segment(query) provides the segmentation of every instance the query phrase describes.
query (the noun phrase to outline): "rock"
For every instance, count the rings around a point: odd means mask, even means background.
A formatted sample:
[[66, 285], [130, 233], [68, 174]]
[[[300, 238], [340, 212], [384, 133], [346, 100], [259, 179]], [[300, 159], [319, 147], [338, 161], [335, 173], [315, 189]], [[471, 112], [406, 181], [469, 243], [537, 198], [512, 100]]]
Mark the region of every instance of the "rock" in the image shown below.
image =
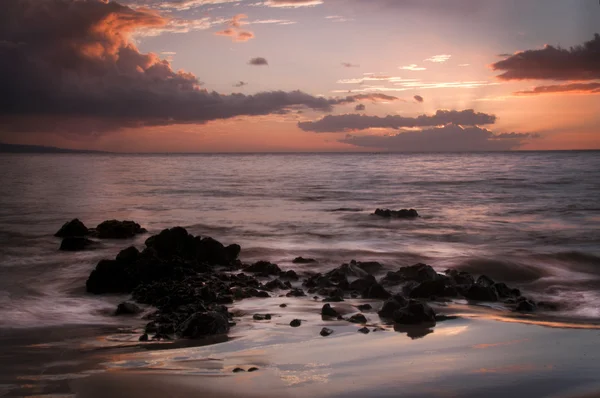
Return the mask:
[[297, 319], [295, 319], [291, 321], [290, 324], [291, 327], [297, 327], [301, 326], [301, 320]]
[[350, 265], [354, 265], [367, 273], [371, 275], [376, 273], [382, 270], [384, 267], [381, 263], [373, 261], [367, 262], [357, 262], [353, 259], [350, 263]]
[[445, 296], [446, 288], [445, 281], [441, 279], [435, 280], [430, 280], [422, 282], [411, 291], [410, 297], [415, 298], [429, 298], [433, 296]]
[[279, 305], [279, 307], [284, 308], [288, 307], [287, 306], [287, 304], [283, 303]]
[[149, 337], [147, 333], [142, 334], [139, 338], [139, 342], [140, 341], [144, 342], [149, 340]]
[[426, 323], [435, 325], [435, 313], [429, 305], [415, 300], [410, 300], [410, 302], [404, 307], [395, 311], [392, 318], [395, 323], [399, 324], [410, 325]]
[[95, 242], [87, 238], [83, 237], [78, 237], [71, 236], [63, 238], [59, 250], [64, 251], [79, 251], [84, 250], [95, 243]]
[[266, 283], [264, 286], [265, 289], [270, 291], [278, 289], [283, 290], [289, 290], [291, 287], [291, 285], [287, 284], [283, 282], [279, 279], [275, 279]]
[[493, 280], [485, 275], [481, 275], [476, 281], [476, 284], [481, 285], [479, 286], [489, 287], [493, 286], [495, 283]]
[[364, 299], [365, 298], [376, 299], [380, 299], [384, 300], [391, 296], [391, 294], [383, 288], [384, 287], [377, 283], [375, 283], [365, 290], [362, 295]]
[[259, 370], [259, 368], [257, 367], [250, 367], [248, 370], [248, 372], [254, 372]]
[[286, 271], [282, 271], [279, 275], [280, 278], [285, 279], [294, 280], [298, 280], [299, 278], [297, 274], [294, 270], [290, 270]]
[[494, 283], [492, 286], [495, 288], [500, 298], [505, 298], [516, 297], [520, 296], [520, 291], [517, 289], [512, 289], [508, 287], [505, 283]]
[[535, 303], [532, 301], [523, 297], [520, 297], [517, 302], [516, 311], [521, 312], [531, 312], [535, 311], [536, 307]]
[[212, 312], [198, 312], [192, 315], [181, 324], [177, 331], [180, 336], [186, 338], [197, 338], [203, 336], [228, 333], [230, 327], [227, 318], [218, 312], [210, 311]]
[[336, 310], [332, 308], [330, 304], [324, 304], [321, 311], [321, 315], [325, 317], [331, 317], [336, 318], [340, 315]]
[[274, 264], [267, 261], [259, 261], [242, 269], [246, 272], [263, 274], [264, 275], [277, 275], [281, 273], [281, 269], [279, 268], [277, 264]]
[[86, 288], [87, 292], [95, 294], [110, 293], [130, 293], [136, 284], [127, 273], [123, 264], [114, 260], [101, 260], [90, 274], [86, 282]]
[[131, 264], [135, 262], [138, 258], [140, 254], [139, 250], [135, 247], [131, 246], [127, 248], [120, 251], [116, 257], [116, 261], [126, 264]]
[[475, 283], [473, 276], [467, 272], [461, 271], [454, 269], [447, 269], [445, 272], [446, 275], [458, 285], [471, 285]]
[[363, 328], [358, 329], [358, 332], [365, 334], [367, 334], [371, 331], [366, 327], [361, 327]]
[[401, 218], [406, 219], [419, 217], [418, 212], [414, 209], [405, 209], [397, 210], [381, 209], [377, 208], [373, 214], [385, 218]]
[[375, 277], [371, 275], [367, 275], [366, 277], [357, 279], [350, 283], [349, 286], [350, 289], [362, 292], [366, 290], [371, 286], [377, 283]]
[[315, 263], [318, 262], [314, 259], [310, 258], [296, 257], [292, 262], [295, 264], [304, 264]]
[[344, 301], [344, 298], [341, 296], [330, 296], [324, 299], [323, 298], [323, 302], [340, 302]]
[[254, 320], [260, 321], [267, 320], [271, 320], [271, 315], [269, 314], [263, 314], [265, 315], [259, 314], [254, 314], [253, 317]]
[[378, 315], [382, 318], [387, 319], [392, 319], [395, 311], [401, 309], [407, 305], [407, 301], [401, 296], [395, 296], [387, 299], [384, 303], [380, 311], [378, 311]]
[[498, 295], [496, 290], [493, 285], [488, 286], [484, 286], [476, 283], [469, 288], [464, 294], [467, 299], [479, 301], [487, 301], [494, 302], [498, 300]]
[[367, 318], [362, 314], [355, 314], [346, 320], [352, 323], [358, 323], [363, 324], [367, 323]]
[[108, 220], [103, 222], [96, 227], [96, 233], [99, 238], [104, 239], [125, 239], [134, 237], [135, 235], [148, 232], [138, 224], [133, 221], [128, 221]]
[[224, 253], [227, 259], [230, 261], [236, 260], [238, 258], [241, 251], [241, 246], [237, 244], [230, 244], [224, 248]]
[[365, 303], [367, 304], [362, 304], [357, 306], [356, 308], [361, 311], [367, 311], [372, 310], [373, 306], [372, 308], [371, 304]]
[[53, 235], [56, 237], [62, 237], [60, 238], [69, 237], [80, 237], [85, 236], [89, 234], [89, 229], [78, 219], [76, 218], [66, 223]]
[[115, 315], [135, 315], [140, 313], [144, 311], [140, 307], [134, 303], [128, 302], [121, 302], [117, 307], [116, 312], [115, 310]]
[[286, 297], [301, 297], [306, 296], [306, 295], [303, 290], [298, 288], [295, 288], [286, 294]]
[[330, 335], [335, 332], [333, 330], [325, 327], [324, 326], [320, 332], [320, 335], [324, 337], [326, 337]]
[[434, 269], [430, 266], [422, 263], [419, 263], [411, 266], [401, 267], [397, 272], [388, 272], [386, 276], [382, 279], [382, 283], [390, 285], [398, 284], [402, 282], [413, 281], [419, 282], [432, 281], [439, 279], [440, 277]]
[[245, 372], [245, 370], [241, 368], [238, 367], [234, 369], [233, 370], [232, 372], [234, 373]]

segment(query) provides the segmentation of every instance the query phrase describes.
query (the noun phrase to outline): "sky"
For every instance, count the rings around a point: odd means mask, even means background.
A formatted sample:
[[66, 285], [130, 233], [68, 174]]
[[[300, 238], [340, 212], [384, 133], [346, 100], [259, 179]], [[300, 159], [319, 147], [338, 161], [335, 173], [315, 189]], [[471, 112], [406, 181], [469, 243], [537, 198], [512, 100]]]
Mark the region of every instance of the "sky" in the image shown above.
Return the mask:
[[600, 3], [596, 0], [121, 0], [1, 0], [0, 5], [0, 142], [125, 152], [458, 151], [600, 149]]

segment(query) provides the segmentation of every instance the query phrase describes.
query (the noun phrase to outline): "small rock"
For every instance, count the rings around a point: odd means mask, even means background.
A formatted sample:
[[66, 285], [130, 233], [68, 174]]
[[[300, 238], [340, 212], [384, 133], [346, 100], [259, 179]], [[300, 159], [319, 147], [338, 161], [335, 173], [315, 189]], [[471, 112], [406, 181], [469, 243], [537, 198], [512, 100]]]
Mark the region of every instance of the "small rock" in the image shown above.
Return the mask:
[[227, 333], [230, 327], [227, 318], [219, 312], [212, 311], [210, 312], [199, 312], [195, 313], [185, 320], [178, 328], [178, 333], [181, 337], [188, 338], [196, 338], [202, 336]]
[[241, 368], [238, 367], [234, 369], [233, 370], [232, 372], [234, 373], [245, 372], [245, 370]]
[[259, 370], [259, 368], [257, 367], [252, 367], [248, 369], [248, 372], [254, 372]]
[[365, 334], [367, 334], [371, 331], [366, 327], [364, 327], [359, 329], [358, 328], [358, 332]]
[[419, 217], [418, 212], [414, 209], [405, 209], [397, 210], [381, 209], [377, 208], [373, 214], [385, 218], [400, 218], [407, 219]]
[[79, 237], [84, 236], [89, 234], [89, 229], [77, 218], [65, 223], [54, 235], [56, 237]]
[[271, 320], [271, 315], [269, 314], [261, 315], [263, 314], [254, 314], [253, 317], [253, 319], [258, 321], [267, 320]]
[[133, 315], [141, 313], [143, 310], [137, 305], [133, 303], [129, 302], [121, 302], [117, 307], [116, 312], [115, 310], [115, 315]]
[[310, 258], [296, 257], [292, 262], [295, 264], [304, 264], [315, 263], [318, 262], [314, 259]]
[[332, 308], [330, 304], [326, 304], [322, 307], [321, 314], [323, 316], [329, 317], [333, 317], [337, 318], [340, 315], [336, 310]]
[[297, 327], [301, 326], [301, 320], [297, 319], [295, 319], [291, 321], [290, 324], [291, 327]]
[[279, 307], [284, 308], [288, 307], [287, 306], [287, 304], [283, 303], [279, 305]]
[[372, 306], [371, 305], [367, 303], [368, 304], [362, 304], [355, 307], [361, 311], [367, 311], [372, 310]]
[[366, 317], [362, 314], [355, 314], [346, 320], [352, 323], [358, 323], [362, 324], [367, 323], [367, 321]]
[[149, 340], [149, 337], [147, 333], [142, 334], [139, 338], [139, 342], [140, 341], [144, 342]]
[[341, 296], [331, 296], [324, 299], [323, 298], [323, 302], [340, 302], [344, 301], [344, 298]]
[[331, 329], [325, 327], [320, 331], [320, 335], [324, 337], [326, 337], [332, 334], [334, 331]]

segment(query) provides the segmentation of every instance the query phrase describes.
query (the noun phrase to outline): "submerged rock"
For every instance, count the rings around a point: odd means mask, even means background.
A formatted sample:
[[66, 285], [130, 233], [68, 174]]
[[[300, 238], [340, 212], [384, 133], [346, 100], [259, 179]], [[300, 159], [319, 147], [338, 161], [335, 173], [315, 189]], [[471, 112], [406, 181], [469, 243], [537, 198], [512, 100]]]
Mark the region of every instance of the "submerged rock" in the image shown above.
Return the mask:
[[333, 330], [325, 327], [324, 326], [320, 332], [320, 335], [324, 337], [326, 337], [330, 335], [335, 332]]
[[296, 257], [292, 262], [295, 264], [304, 264], [315, 263], [318, 262], [314, 259], [310, 258]]
[[366, 327], [363, 327], [359, 329], [358, 330], [359, 333], [367, 334], [371, 331]]
[[259, 370], [259, 368], [257, 367], [250, 367], [248, 370], [248, 372], [254, 372]]
[[404, 307], [395, 311], [392, 318], [395, 323], [400, 324], [410, 325], [426, 323], [435, 325], [436, 321], [435, 317], [435, 313], [429, 305], [415, 300], [410, 300], [410, 302]]
[[209, 335], [228, 333], [230, 327], [227, 319], [222, 313], [214, 312], [199, 312], [192, 315], [181, 324], [177, 331], [180, 336], [186, 338], [196, 338]]
[[124, 239], [131, 238], [138, 234], [146, 233], [148, 231], [143, 228], [137, 223], [133, 221], [128, 221], [108, 220], [103, 222], [96, 227], [96, 233], [99, 239]]
[[53, 235], [56, 237], [80, 237], [85, 236], [89, 234], [89, 229], [78, 219], [76, 218], [67, 222]]
[[245, 370], [241, 368], [237, 367], [238, 368], [234, 368], [232, 372], [234, 373], [245, 372]]
[[115, 310], [115, 315], [134, 315], [139, 314], [144, 311], [139, 307], [139, 306], [134, 303], [128, 302], [121, 302], [117, 307], [116, 312]]
[[85, 237], [79, 236], [71, 236], [63, 238], [59, 250], [64, 251], [79, 251], [84, 250], [95, 244], [95, 242]]
[[377, 208], [373, 214], [385, 218], [401, 218], [406, 219], [419, 217], [418, 212], [414, 209], [405, 209], [397, 210], [381, 209]]

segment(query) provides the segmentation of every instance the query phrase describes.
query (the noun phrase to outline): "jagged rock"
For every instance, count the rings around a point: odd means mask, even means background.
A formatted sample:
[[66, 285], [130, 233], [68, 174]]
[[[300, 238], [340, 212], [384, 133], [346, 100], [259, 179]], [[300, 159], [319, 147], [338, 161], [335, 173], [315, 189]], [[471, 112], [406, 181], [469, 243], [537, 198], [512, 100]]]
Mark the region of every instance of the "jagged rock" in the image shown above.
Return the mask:
[[397, 210], [381, 209], [377, 208], [373, 214], [385, 218], [402, 218], [406, 219], [419, 217], [418, 212], [414, 209], [405, 209]]
[[283, 290], [287, 290], [291, 289], [291, 286], [288, 281], [287, 284], [283, 282], [279, 279], [275, 279], [266, 283], [264, 286], [265, 289], [270, 291], [278, 289]]
[[427, 324], [435, 324], [435, 313], [429, 305], [415, 300], [410, 300], [410, 302], [404, 307], [395, 311], [392, 318], [395, 323], [400, 324], [410, 324], [410, 325], [426, 323]]
[[519, 289], [512, 289], [508, 287], [505, 283], [494, 283], [492, 286], [497, 290], [498, 296], [502, 298], [519, 297], [520, 293]]
[[71, 236], [63, 238], [59, 250], [64, 251], [81, 251], [86, 249], [93, 245], [95, 242], [87, 238], [79, 236]]
[[363, 328], [358, 329], [358, 332], [365, 334], [367, 334], [371, 331], [366, 327], [361, 327]]
[[387, 299], [384, 303], [380, 311], [378, 311], [378, 315], [382, 318], [391, 319], [395, 311], [401, 309], [407, 305], [407, 301], [401, 296], [395, 296]]
[[318, 262], [314, 259], [310, 258], [296, 257], [292, 262], [295, 264], [304, 264], [315, 263]]
[[536, 307], [535, 303], [532, 301], [524, 297], [520, 297], [517, 301], [516, 311], [521, 312], [531, 312], [535, 311]]
[[362, 294], [363, 298], [378, 299], [384, 300], [391, 296], [392, 295], [379, 284], [377, 282], [366, 289]]
[[349, 284], [349, 289], [354, 290], [361, 292], [365, 291], [366, 290], [370, 287], [375, 284], [377, 284], [375, 277], [371, 275], [368, 275], [363, 278], [360, 278], [355, 280]]
[[294, 280], [294, 281], [299, 279], [298, 275], [297, 274], [294, 270], [289, 270], [287, 271], [282, 271], [279, 275], [280, 278], [285, 279]]
[[446, 275], [458, 285], [471, 285], [475, 283], [473, 276], [467, 272], [461, 271], [454, 269], [447, 269], [445, 272]]
[[493, 286], [495, 282], [492, 279], [485, 275], [481, 275], [476, 281], [476, 284], [481, 285], [479, 286], [489, 287]]
[[246, 272], [255, 273], [265, 275], [279, 275], [281, 272], [281, 270], [277, 264], [274, 264], [267, 261], [259, 261], [242, 269]]
[[60, 238], [69, 237], [78, 237], [85, 236], [89, 234], [89, 229], [78, 219], [76, 218], [66, 223], [53, 235], [56, 237], [62, 237]]
[[350, 265], [353, 265], [372, 275], [382, 270], [384, 267], [381, 263], [373, 261], [365, 262], [358, 262], [354, 260], [351, 260]]
[[467, 299], [479, 301], [488, 301], [493, 302], [498, 301], [498, 295], [496, 290], [493, 285], [488, 286], [484, 286], [476, 283], [469, 288], [464, 294]]
[[341, 315], [334, 309], [332, 308], [330, 304], [326, 304], [322, 306], [321, 315], [323, 316], [336, 318]]
[[146, 229], [142, 228], [139, 224], [133, 221], [128, 221], [108, 220], [103, 222], [96, 227], [96, 233], [99, 239], [125, 239], [134, 237], [135, 235], [147, 232]]
[[129, 302], [121, 302], [117, 307], [116, 312], [115, 310], [115, 315], [135, 315], [141, 313], [143, 310], [137, 305], [133, 303]]
[[286, 297], [301, 297], [306, 296], [306, 295], [303, 290], [298, 288], [295, 288], [286, 294]]
[[438, 280], [440, 277], [434, 269], [430, 266], [422, 263], [419, 263], [411, 266], [401, 267], [397, 272], [388, 272], [382, 280], [382, 284], [393, 285], [404, 282], [411, 281], [421, 282]]
[[192, 315], [180, 325], [177, 331], [180, 336], [186, 338], [197, 338], [202, 336], [227, 333], [230, 327], [227, 318], [220, 313], [212, 311], [213, 312], [199, 312]]
[[291, 321], [290, 324], [291, 327], [297, 327], [301, 326], [301, 320], [297, 319], [295, 319]]
[[326, 337], [335, 332], [331, 329], [325, 327], [320, 331], [320, 335], [324, 337]]
[[346, 320], [352, 323], [358, 323], [363, 324], [367, 323], [367, 321], [366, 317], [362, 314], [355, 314]]
[[411, 291], [410, 297], [415, 298], [429, 298], [433, 296], [445, 296], [446, 290], [446, 285], [445, 281], [441, 279], [435, 280], [430, 280], [422, 282]]

